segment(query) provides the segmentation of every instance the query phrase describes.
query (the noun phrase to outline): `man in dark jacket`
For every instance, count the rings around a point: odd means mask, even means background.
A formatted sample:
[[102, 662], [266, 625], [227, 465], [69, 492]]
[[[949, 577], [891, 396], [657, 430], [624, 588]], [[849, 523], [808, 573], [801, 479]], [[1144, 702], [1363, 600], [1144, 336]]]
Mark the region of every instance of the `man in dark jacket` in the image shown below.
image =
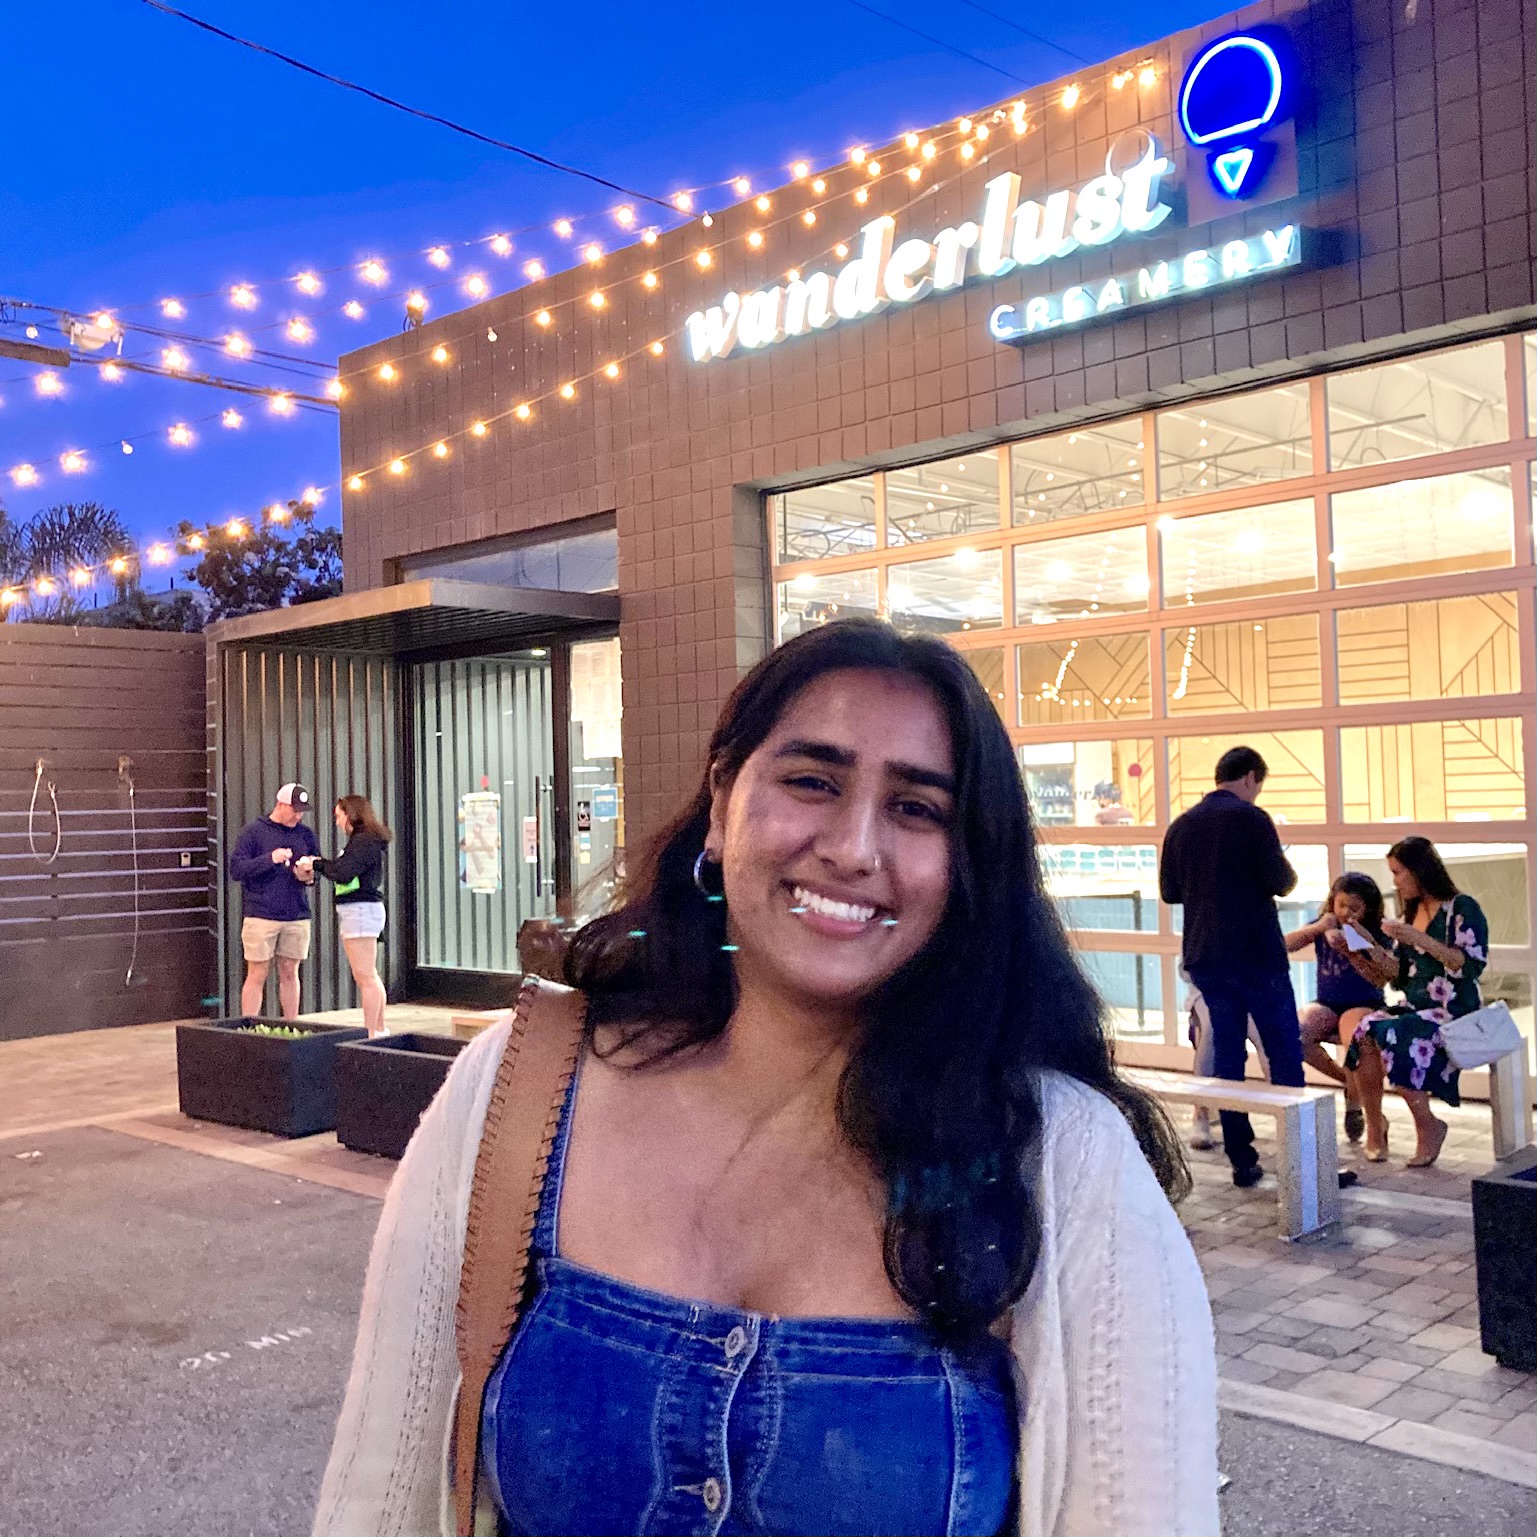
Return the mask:
[[299, 966], [309, 953], [311, 926], [308, 887], [313, 879], [309, 866], [298, 862], [320, 853], [315, 833], [302, 822], [311, 800], [304, 786], [291, 782], [280, 787], [271, 813], [248, 824], [239, 835], [228, 861], [230, 877], [242, 886], [242, 942], [247, 971], [241, 994], [242, 1015], [255, 1016], [261, 1014], [267, 980], [275, 959], [277, 967], [281, 1013], [285, 1019], [297, 1018], [300, 1006]]
[[[1252, 1016], [1268, 1061], [1272, 1083], [1302, 1087], [1304, 1080], [1297, 1010], [1275, 898], [1290, 894], [1298, 878], [1285, 856], [1271, 818], [1255, 804], [1268, 770], [1262, 756], [1250, 747], [1236, 747], [1223, 754], [1216, 767], [1216, 788], [1172, 823], [1165, 838], [1160, 866], [1160, 889], [1164, 902], [1183, 906], [1183, 958], [1186, 971], [1209, 1009], [1214, 1049], [1214, 1077], [1243, 1080], [1249, 1021]], [[1224, 1142], [1237, 1186], [1253, 1186], [1262, 1176], [1248, 1115], [1225, 1111], [1221, 1114]]]

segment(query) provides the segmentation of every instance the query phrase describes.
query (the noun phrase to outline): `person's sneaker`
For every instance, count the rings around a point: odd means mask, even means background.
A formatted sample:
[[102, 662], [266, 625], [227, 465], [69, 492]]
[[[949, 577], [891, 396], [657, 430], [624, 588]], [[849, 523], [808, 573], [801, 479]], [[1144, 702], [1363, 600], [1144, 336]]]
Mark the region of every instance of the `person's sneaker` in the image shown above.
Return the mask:
[[1194, 1114], [1192, 1121], [1192, 1127], [1187, 1143], [1192, 1150], [1207, 1151], [1214, 1148], [1215, 1144], [1211, 1129], [1209, 1117], [1206, 1112], [1197, 1110]]
[[1365, 1127], [1364, 1109], [1359, 1105], [1346, 1105], [1344, 1123], [1345, 1132], [1349, 1143], [1359, 1143], [1363, 1139]]
[[1250, 1166], [1234, 1169], [1232, 1175], [1232, 1181], [1235, 1186], [1246, 1189], [1257, 1185], [1264, 1178], [1264, 1172], [1261, 1166], [1257, 1163]]

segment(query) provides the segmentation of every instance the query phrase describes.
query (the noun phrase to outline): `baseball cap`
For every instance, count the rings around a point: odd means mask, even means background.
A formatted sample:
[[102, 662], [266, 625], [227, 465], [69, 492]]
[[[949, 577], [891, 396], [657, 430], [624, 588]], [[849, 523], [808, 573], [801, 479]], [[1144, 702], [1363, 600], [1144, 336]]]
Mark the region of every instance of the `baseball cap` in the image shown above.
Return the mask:
[[276, 799], [278, 804], [288, 805], [301, 813], [308, 809], [310, 802], [309, 793], [305, 787], [295, 781], [284, 784], [278, 791]]

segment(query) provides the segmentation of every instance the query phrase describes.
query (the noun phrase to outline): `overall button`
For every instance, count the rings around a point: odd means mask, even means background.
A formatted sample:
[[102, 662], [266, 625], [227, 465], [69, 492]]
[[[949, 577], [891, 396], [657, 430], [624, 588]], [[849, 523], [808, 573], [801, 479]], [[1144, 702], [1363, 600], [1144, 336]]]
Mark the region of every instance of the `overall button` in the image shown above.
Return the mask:
[[731, 1361], [742, 1352], [748, 1342], [746, 1331], [739, 1326], [731, 1328], [724, 1341], [724, 1347], [726, 1358]]
[[707, 1511], [712, 1514], [716, 1513], [720, 1508], [722, 1501], [722, 1488], [720, 1482], [712, 1476], [704, 1482], [701, 1492], [703, 1502]]

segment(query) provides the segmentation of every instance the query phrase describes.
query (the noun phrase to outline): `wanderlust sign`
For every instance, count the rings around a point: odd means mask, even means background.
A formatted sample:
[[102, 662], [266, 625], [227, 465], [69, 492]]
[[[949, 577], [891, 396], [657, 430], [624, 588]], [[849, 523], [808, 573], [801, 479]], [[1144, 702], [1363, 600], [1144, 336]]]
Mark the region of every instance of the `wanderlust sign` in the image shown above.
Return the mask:
[[[1148, 134], [1144, 154], [1119, 173], [1109, 170], [1078, 185], [1022, 202], [1020, 177], [1011, 171], [986, 182], [980, 216], [928, 236], [897, 241], [895, 221], [887, 215], [863, 225], [858, 253], [833, 272], [813, 271], [781, 284], [745, 293], [727, 293], [718, 304], [690, 315], [685, 322], [689, 355], [698, 363], [728, 357], [738, 349], [759, 350], [979, 281], [990, 281], [1017, 270], [1027, 273], [1081, 249], [1097, 249], [1158, 230], [1174, 212], [1166, 195], [1174, 164], [1160, 142]], [[1023, 303], [1000, 305], [989, 325], [996, 339], [1017, 341], [1044, 330], [1078, 324], [1125, 309], [1299, 263], [1300, 232], [1289, 226], [1209, 252], [1203, 250], [1096, 284], [1027, 296]]]

